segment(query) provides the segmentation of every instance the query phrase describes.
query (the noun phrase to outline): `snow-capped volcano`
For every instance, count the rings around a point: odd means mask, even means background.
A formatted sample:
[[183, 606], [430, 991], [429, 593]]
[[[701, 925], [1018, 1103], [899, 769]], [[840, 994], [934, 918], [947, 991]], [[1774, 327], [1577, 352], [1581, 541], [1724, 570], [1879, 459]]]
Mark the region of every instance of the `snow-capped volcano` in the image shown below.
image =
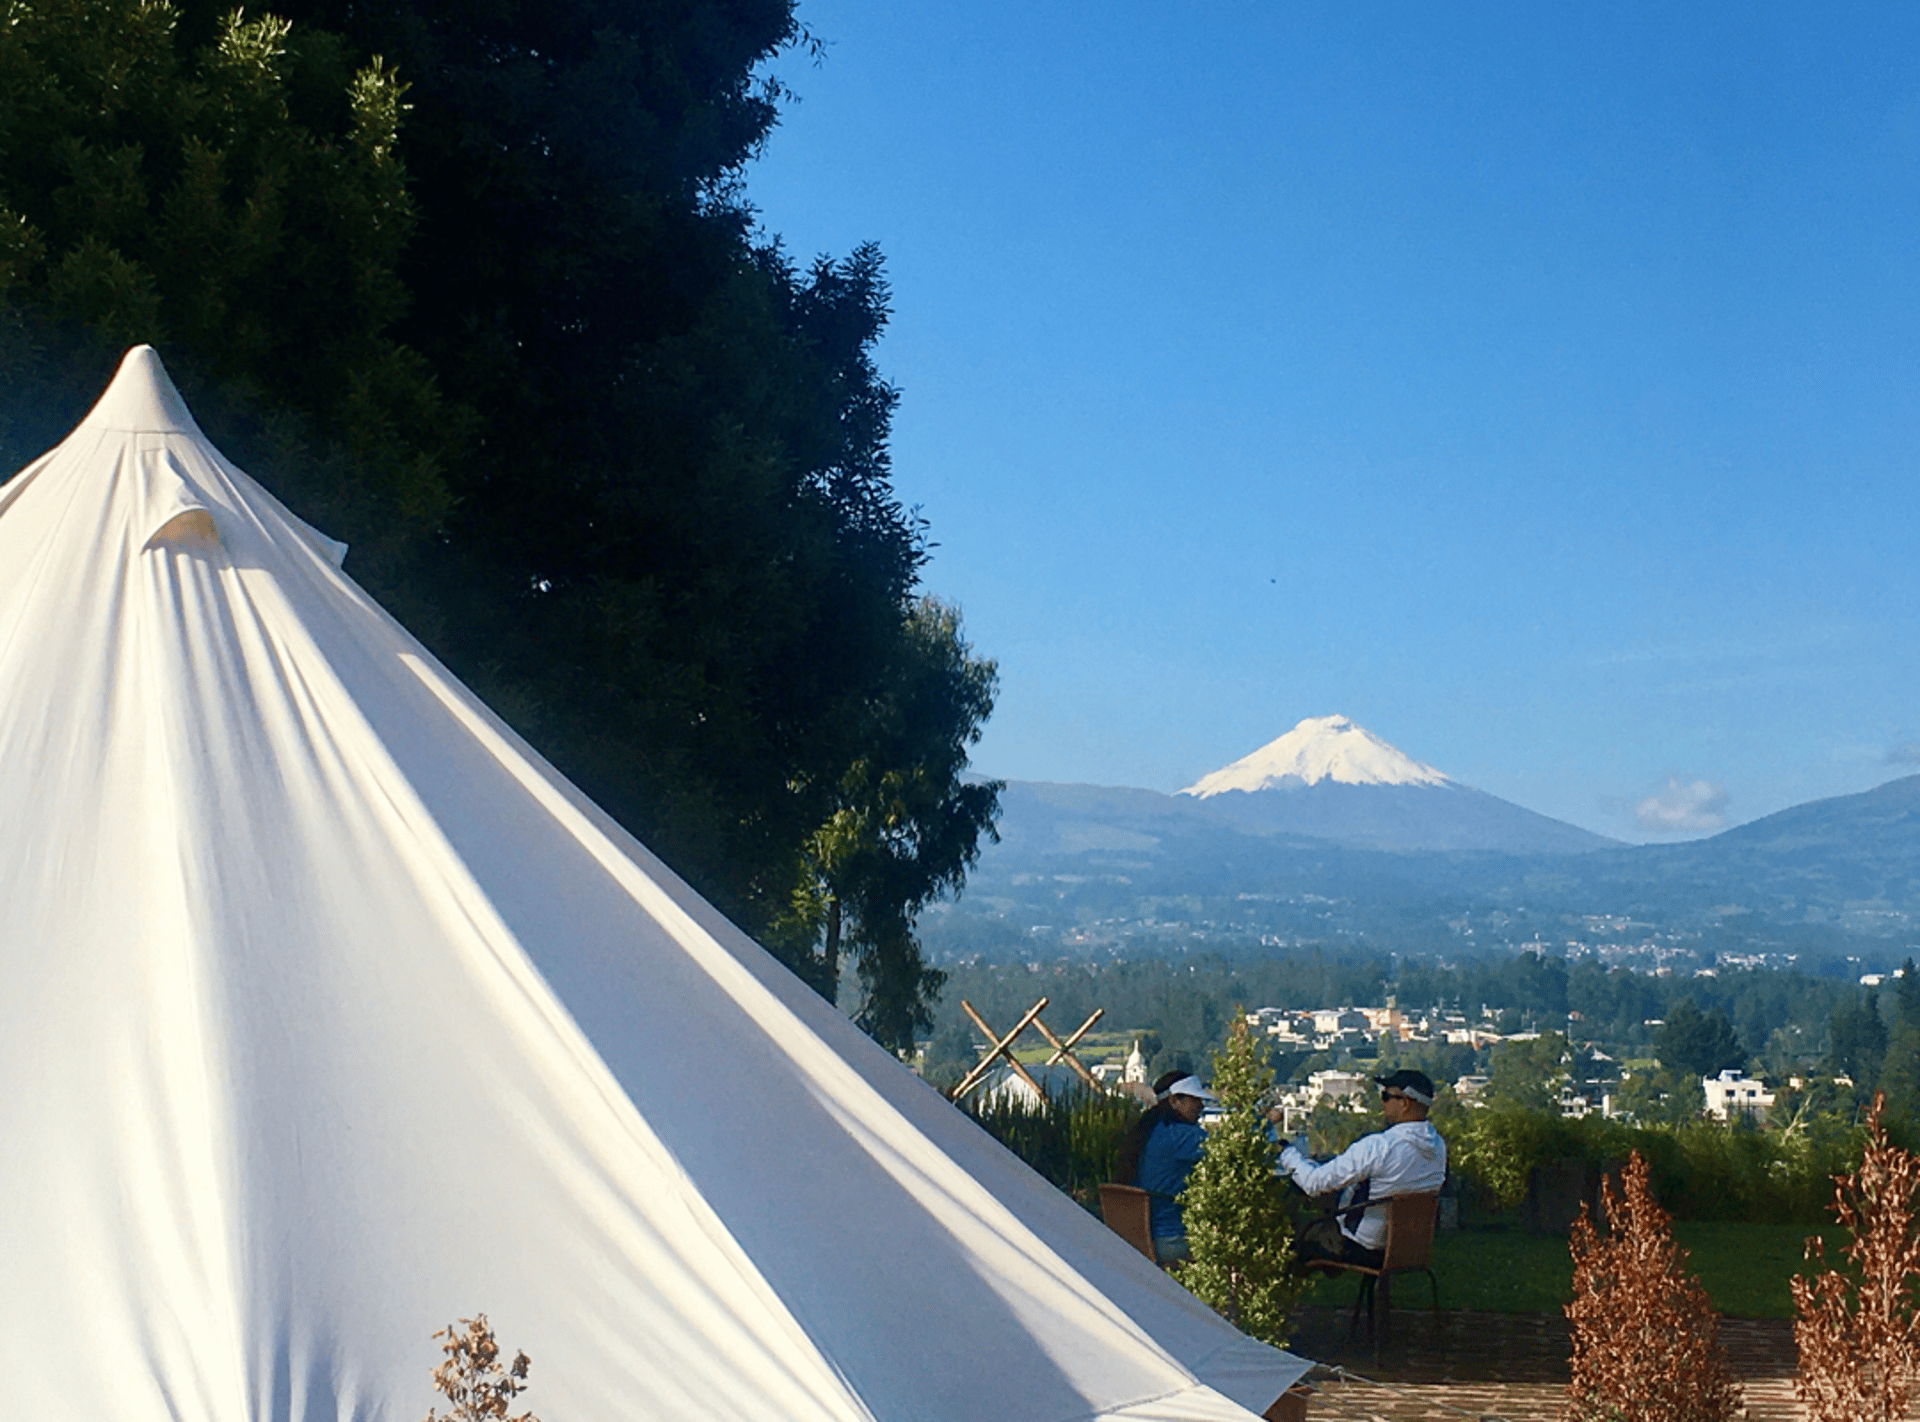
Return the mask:
[[1337, 784], [1380, 786], [1451, 786], [1457, 783], [1434, 767], [1418, 762], [1340, 714], [1302, 719], [1292, 730], [1250, 754], [1206, 776], [1178, 793], [1203, 800], [1231, 791], [1254, 792], [1330, 781]]
[[1288, 733], [1177, 793], [1185, 802], [1245, 831], [1294, 834], [1380, 848], [1490, 851], [1514, 853], [1578, 853], [1605, 846], [1613, 842], [1471, 788], [1410, 757], [1341, 715], [1303, 719]]

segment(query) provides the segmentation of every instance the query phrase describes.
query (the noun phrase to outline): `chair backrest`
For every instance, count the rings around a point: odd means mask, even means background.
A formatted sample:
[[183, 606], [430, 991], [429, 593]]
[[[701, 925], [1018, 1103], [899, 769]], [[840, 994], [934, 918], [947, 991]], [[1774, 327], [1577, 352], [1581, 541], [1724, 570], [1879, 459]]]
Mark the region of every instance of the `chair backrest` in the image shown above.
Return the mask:
[[1150, 1226], [1150, 1198], [1147, 1191], [1130, 1185], [1104, 1183], [1099, 1186], [1102, 1217], [1109, 1228], [1151, 1260], [1155, 1259]]
[[1397, 1194], [1385, 1202], [1389, 1208], [1388, 1231], [1384, 1259], [1381, 1266], [1383, 1272], [1405, 1269], [1422, 1269], [1428, 1267], [1439, 1199], [1438, 1192]]

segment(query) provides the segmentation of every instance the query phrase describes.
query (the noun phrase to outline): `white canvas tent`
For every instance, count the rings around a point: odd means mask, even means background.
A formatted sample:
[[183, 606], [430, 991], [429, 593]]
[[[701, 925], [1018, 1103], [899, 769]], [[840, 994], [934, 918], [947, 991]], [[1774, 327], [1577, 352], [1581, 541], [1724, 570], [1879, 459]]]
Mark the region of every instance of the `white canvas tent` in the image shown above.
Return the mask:
[[149, 348], [137, 349], [79, 429], [0, 491], [0, 1408], [44, 1422], [419, 1422], [431, 1404], [432, 1330], [478, 1310], [535, 1362], [527, 1402], [548, 1422], [690, 1419], [1078, 1422], [1082, 1419], [1242, 1419], [1265, 1408], [1307, 1365], [1241, 1337], [972, 1126], [730, 925], [532, 752], [342, 574], [341, 553], [210, 447]]

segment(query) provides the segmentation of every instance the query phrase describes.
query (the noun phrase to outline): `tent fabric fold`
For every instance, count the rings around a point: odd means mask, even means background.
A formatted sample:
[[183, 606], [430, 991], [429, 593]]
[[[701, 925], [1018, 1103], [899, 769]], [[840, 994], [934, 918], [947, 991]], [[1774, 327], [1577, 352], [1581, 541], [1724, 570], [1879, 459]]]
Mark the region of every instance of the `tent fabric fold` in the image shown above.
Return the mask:
[[480, 1311], [534, 1363], [525, 1402], [547, 1422], [659, 1419], [1223, 1422], [1261, 1412], [1308, 1364], [1241, 1336], [992, 1141], [751, 942], [526, 745], [345, 576], [342, 547], [301, 522], [205, 440], [151, 349], [138, 347], [70, 438], [0, 490], [0, 1030], [0, 1368], [12, 1411], [51, 1422], [417, 1422], [433, 1403], [434, 1330]]
[[137, 461], [143, 506], [138, 527], [151, 530], [141, 545], [144, 551], [162, 543], [219, 542], [218, 532], [205, 499], [166, 450], [143, 451]]

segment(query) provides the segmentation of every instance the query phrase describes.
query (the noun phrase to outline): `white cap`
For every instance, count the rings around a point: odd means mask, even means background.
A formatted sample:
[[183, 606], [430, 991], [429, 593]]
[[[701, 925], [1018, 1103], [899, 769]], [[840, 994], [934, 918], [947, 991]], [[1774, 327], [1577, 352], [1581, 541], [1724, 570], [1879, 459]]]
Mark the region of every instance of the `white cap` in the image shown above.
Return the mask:
[[1183, 1095], [1192, 1096], [1208, 1102], [1213, 1102], [1219, 1099], [1201, 1081], [1197, 1076], [1189, 1075], [1169, 1085], [1165, 1096]]

